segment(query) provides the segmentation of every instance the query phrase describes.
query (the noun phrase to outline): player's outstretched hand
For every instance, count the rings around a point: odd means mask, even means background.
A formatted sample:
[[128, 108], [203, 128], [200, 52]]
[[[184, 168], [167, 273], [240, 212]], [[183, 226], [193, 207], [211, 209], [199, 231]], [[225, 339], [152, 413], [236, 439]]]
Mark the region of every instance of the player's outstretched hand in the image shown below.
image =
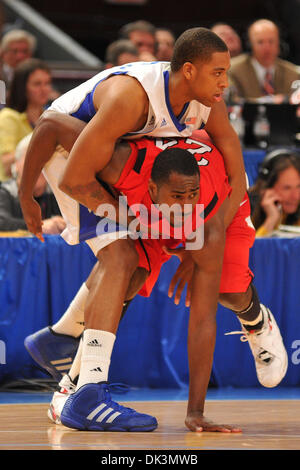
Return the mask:
[[184, 287], [187, 285], [187, 290], [185, 302], [186, 307], [190, 307], [191, 293], [192, 283], [192, 279], [194, 267], [194, 262], [188, 251], [181, 247], [174, 249], [170, 249], [166, 247], [162, 247], [165, 253], [171, 256], [174, 255], [178, 257], [181, 262], [176, 271], [171, 281], [169, 286], [168, 295], [170, 298], [173, 297], [175, 291], [174, 302], [177, 306], [179, 304]]
[[24, 220], [25, 220], [28, 230], [32, 233], [43, 242], [44, 238], [42, 232], [42, 223], [43, 225], [41, 214], [41, 209], [38, 203], [32, 198], [29, 200], [20, 199]]
[[241, 429], [235, 426], [228, 425], [222, 424], [217, 424], [206, 418], [199, 412], [194, 412], [192, 413], [188, 413], [185, 422], [186, 425], [189, 430], [195, 432], [211, 432], [234, 433], [241, 433], [242, 431]]

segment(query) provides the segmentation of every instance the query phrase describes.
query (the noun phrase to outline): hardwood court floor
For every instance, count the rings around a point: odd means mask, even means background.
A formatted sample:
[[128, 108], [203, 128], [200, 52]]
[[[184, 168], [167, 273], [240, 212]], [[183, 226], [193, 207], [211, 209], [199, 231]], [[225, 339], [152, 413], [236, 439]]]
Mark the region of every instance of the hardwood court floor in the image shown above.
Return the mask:
[[48, 405], [44, 403], [38, 404], [0, 404], [0, 450], [119, 450], [242, 450], [300, 450], [300, 400], [224, 400], [208, 401], [206, 405], [206, 416], [220, 423], [235, 424], [242, 428], [243, 433], [239, 434], [207, 433], [192, 433], [185, 428], [184, 421], [186, 406], [186, 401], [140, 402], [133, 402], [127, 403], [119, 401], [142, 412], [153, 414], [157, 417], [160, 426], [152, 433], [102, 433], [77, 431], [54, 425], [48, 419], [46, 413]]

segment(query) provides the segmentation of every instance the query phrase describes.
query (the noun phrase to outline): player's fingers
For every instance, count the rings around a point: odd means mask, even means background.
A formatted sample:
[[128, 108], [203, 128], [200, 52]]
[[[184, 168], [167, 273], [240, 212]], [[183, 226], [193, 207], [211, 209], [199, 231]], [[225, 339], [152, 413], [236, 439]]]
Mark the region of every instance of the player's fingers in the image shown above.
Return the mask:
[[37, 233], [36, 232], [36, 236], [41, 242], [45, 242], [44, 241], [43, 233], [41, 232]]
[[173, 297], [174, 292], [175, 288], [176, 285], [179, 279], [179, 275], [178, 271], [177, 271], [170, 282], [168, 291], [168, 295], [170, 298]]
[[36, 236], [40, 241], [44, 242], [44, 239], [42, 231], [42, 222], [41, 224], [37, 224], [35, 221], [34, 223], [29, 221], [27, 224], [27, 227], [29, 231], [30, 232]]
[[203, 425], [203, 431], [210, 432], [232, 433], [241, 433], [242, 431], [241, 429], [233, 426], [225, 425], [218, 425], [212, 424], [214, 425], [207, 424], [209, 425]]
[[197, 421], [192, 421], [186, 420], [186, 422], [185, 423], [188, 429], [193, 432], [202, 432], [203, 430], [203, 426], [202, 428], [201, 424], [197, 423]]
[[178, 284], [176, 290], [175, 299], [174, 297], [174, 302], [177, 306], [180, 303], [182, 292], [185, 286], [186, 282], [183, 280], [181, 280]]
[[186, 307], [190, 307], [191, 303], [191, 296], [192, 286], [188, 283], [187, 287], [187, 291], [186, 296], [185, 305]]

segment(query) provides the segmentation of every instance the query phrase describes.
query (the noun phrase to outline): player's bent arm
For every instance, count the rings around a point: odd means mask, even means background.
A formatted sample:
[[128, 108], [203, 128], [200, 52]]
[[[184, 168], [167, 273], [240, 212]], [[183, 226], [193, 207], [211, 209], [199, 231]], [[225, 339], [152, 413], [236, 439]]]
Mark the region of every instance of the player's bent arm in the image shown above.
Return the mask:
[[26, 154], [19, 192], [21, 200], [32, 197], [35, 184], [45, 164], [49, 161], [58, 145], [61, 145], [65, 150], [69, 152], [80, 133], [84, 127], [85, 123], [73, 117], [52, 111], [46, 111], [40, 118], [33, 132]]
[[79, 202], [94, 212], [103, 201], [102, 192], [96, 179], [96, 175], [107, 166], [112, 157], [116, 141], [123, 135], [142, 127], [145, 116], [145, 109], [148, 105], [148, 98], [136, 80], [132, 79], [118, 82], [118, 86], [113, 88], [106, 84], [106, 93], [99, 98], [98, 109], [95, 115], [85, 128], [77, 140], [70, 153], [66, 168], [60, 182], [60, 189]]
[[227, 212], [225, 215], [225, 223], [226, 227], [229, 225], [238, 209], [241, 202], [244, 197], [246, 190], [246, 180], [243, 156], [240, 141], [236, 133], [229, 122], [227, 110], [224, 102], [220, 102], [213, 106], [208, 120], [205, 129], [212, 139], [214, 143], [223, 156], [226, 169], [232, 189], [232, 193], [230, 199], [230, 204]]
[[50, 111], [46, 111], [40, 119], [34, 131], [27, 150], [19, 190], [19, 196], [23, 214], [28, 230], [34, 234], [43, 241], [41, 210], [33, 195], [35, 184], [43, 168], [52, 156], [58, 144], [62, 145], [65, 149], [69, 151], [85, 124], [75, 118]]
[[[55, 150], [58, 145], [62, 146], [69, 153], [76, 140], [86, 125], [87, 124], [71, 116], [53, 111], [46, 111], [40, 119], [34, 131], [27, 151], [19, 193], [20, 193], [20, 200], [24, 217], [28, 230], [34, 234], [43, 241], [43, 233], [40, 207], [33, 197], [33, 193], [36, 182], [42, 169], [52, 156]], [[102, 188], [102, 192], [103, 202], [107, 204], [116, 204], [115, 201], [109, 193]], [[114, 156], [117, 157], [117, 150]], [[119, 221], [118, 214], [117, 215], [117, 221]]]

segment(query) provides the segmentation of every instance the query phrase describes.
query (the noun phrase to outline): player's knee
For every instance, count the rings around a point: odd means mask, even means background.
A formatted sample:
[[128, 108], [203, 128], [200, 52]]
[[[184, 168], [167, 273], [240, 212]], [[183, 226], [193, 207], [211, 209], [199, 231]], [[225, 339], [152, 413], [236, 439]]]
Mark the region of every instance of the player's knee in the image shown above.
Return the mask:
[[242, 292], [240, 293], [221, 293], [219, 296], [219, 303], [223, 306], [231, 310], [238, 311], [243, 309], [246, 303], [247, 305], [248, 303], [248, 297], [247, 292]]
[[122, 239], [110, 244], [98, 252], [97, 256], [102, 267], [106, 266], [112, 269], [116, 269], [118, 273], [119, 272], [133, 273], [138, 266], [139, 261], [139, 257], [137, 252], [135, 248], [134, 242], [130, 239]]

